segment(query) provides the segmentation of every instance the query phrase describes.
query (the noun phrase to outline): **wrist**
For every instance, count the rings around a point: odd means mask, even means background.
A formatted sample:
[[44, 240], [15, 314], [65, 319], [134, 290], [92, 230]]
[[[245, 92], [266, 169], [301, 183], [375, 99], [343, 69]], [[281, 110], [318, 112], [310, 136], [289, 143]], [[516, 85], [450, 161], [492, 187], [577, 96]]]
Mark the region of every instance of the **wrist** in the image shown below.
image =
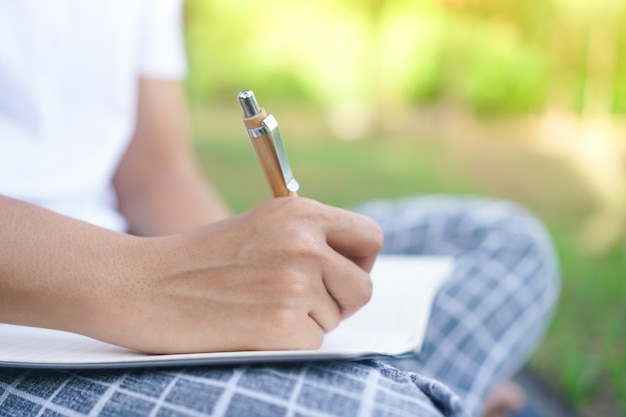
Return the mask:
[[165, 242], [170, 238], [148, 238], [122, 234], [109, 251], [104, 253], [90, 280], [91, 288], [85, 289], [82, 297], [89, 302], [79, 302], [86, 316], [80, 322], [80, 327], [70, 330], [107, 342], [132, 348], [138, 348], [128, 341], [138, 339], [150, 310], [148, 306], [151, 292], [154, 291], [154, 283], [169, 261], [167, 253], [163, 248]]

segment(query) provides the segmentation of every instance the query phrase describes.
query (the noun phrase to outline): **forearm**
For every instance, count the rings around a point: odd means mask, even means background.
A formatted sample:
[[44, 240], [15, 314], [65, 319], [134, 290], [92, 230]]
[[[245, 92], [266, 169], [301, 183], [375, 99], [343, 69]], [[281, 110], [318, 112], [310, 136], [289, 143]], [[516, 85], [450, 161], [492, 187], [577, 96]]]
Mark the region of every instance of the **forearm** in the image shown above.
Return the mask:
[[134, 136], [115, 174], [113, 183], [118, 196], [120, 212], [128, 219], [131, 233], [147, 236], [152, 236], [175, 233], [227, 217], [229, 213], [222, 200], [205, 178], [197, 163], [190, 139], [183, 93], [180, 83], [173, 81], [150, 79], [142, 79], [139, 83], [137, 122]]
[[110, 282], [123, 279], [127, 274], [137, 273], [137, 269], [131, 260], [136, 257], [136, 242], [138, 238], [109, 231], [78, 221], [20, 201], [0, 196], [0, 227], [2, 238], [0, 242], [0, 322], [59, 329], [88, 334], [102, 323], [97, 323], [102, 317], [102, 304], [112, 300], [102, 299]]
[[175, 233], [187, 230], [228, 217], [230, 213], [226, 205], [212, 186], [203, 177], [191, 160], [188, 164], [180, 164], [156, 170], [151, 174], [133, 190], [131, 198], [121, 198], [120, 203], [120, 211], [128, 221], [131, 233], [143, 236], [155, 236]]

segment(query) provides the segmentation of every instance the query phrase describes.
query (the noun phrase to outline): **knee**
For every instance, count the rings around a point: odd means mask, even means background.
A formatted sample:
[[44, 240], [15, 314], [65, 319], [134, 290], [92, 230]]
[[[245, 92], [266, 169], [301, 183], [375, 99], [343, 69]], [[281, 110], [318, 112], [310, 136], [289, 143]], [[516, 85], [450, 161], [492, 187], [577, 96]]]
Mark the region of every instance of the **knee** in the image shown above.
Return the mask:
[[507, 201], [500, 201], [494, 200], [483, 206], [477, 213], [477, 227], [483, 231], [483, 245], [492, 252], [493, 256], [511, 272], [507, 278], [520, 280], [524, 288], [534, 293], [536, 298], [537, 307], [546, 312], [552, 311], [555, 306], [560, 288], [560, 277], [557, 254], [548, 231], [543, 223], [534, 215], [522, 205]]

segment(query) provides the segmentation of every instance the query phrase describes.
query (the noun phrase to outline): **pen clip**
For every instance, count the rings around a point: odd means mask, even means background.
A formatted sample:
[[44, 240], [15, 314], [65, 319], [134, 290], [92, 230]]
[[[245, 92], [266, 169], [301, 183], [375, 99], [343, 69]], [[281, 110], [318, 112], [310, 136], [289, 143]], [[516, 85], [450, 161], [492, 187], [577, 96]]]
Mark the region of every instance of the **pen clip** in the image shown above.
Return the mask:
[[277, 120], [274, 116], [270, 114], [263, 120], [260, 128], [247, 130], [250, 138], [255, 138], [267, 134], [270, 136], [273, 147], [278, 160], [279, 165], [285, 185], [288, 191], [296, 193], [299, 188], [299, 184], [293, 175], [282, 140]]

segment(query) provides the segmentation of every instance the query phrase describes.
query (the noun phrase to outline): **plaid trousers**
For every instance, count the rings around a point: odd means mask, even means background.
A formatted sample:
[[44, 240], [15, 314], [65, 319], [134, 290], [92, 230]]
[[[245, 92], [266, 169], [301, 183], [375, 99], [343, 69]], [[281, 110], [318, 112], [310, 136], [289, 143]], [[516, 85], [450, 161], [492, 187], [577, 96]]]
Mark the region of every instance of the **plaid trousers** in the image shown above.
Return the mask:
[[494, 385], [510, 376], [523, 364], [539, 342], [556, 304], [559, 286], [556, 258], [546, 233], [538, 221], [517, 205], [503, 201], [439, 196], [427, 196], [393, 201], [374, 201], [356, 209], [376, 220], [383, 228], [385, 236], [384, 252], [453, 256], [456, 260], [455, 272], [436, 297], [421, 354], [411, 358], [381, 361], [343, 361], [206, 367], [91, 370], [33, 370], [0, 368], [0, 416], [82, 417], [87, 416], [325, 416], [420, 416], [474, 416], [479, 414], [485, 396]]

